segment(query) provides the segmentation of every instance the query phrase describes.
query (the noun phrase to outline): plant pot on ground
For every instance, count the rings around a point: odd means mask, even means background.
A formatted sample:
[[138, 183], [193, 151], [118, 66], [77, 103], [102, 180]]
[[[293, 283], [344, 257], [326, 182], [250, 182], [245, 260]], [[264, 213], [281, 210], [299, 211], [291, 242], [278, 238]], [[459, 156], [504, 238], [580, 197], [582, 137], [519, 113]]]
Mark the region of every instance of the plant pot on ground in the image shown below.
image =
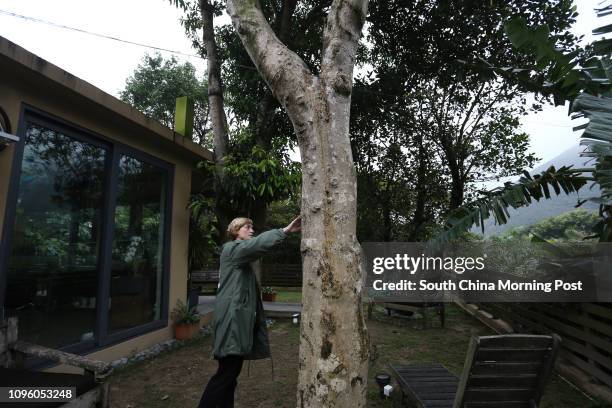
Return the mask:
[[263, 287], [262, 290], [262, 301], [265, 301], [274, 302], [276, 298], [276, 291], [271, 287]]
[[171, 316], [174, 322], [174, 335], [177, 340], [184, 340], [192, 338], [199, 328], [200, 316], [196, 308], [197, 307], [190, 307], [180, 300], [178, 300], [176, 306], [172, 312]]

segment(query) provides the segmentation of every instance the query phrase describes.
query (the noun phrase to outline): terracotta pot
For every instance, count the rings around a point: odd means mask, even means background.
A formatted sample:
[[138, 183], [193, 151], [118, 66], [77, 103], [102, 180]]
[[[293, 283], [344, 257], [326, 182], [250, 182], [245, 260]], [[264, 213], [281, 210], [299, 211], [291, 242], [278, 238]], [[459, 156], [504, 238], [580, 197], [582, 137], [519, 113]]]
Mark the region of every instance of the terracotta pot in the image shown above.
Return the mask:
[[184, 340], [191, 339], [197, 331], [199, 325], [195, 324], [177, 324], [174, 328], [174, 335], [177, 340]]
[[264, 293], [262, 295], [262, 300], [264, 301], [275, 302], [276, 294], [272, 294]]

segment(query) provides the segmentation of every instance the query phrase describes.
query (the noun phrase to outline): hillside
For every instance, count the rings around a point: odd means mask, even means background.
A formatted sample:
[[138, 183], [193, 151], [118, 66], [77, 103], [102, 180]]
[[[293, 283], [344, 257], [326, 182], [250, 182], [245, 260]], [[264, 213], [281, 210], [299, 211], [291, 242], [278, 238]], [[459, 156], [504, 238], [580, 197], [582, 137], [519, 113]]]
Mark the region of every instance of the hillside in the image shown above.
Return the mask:
[[[599, 195], [599, 190], [598, 186], [589, 185], [582, 188], [578, 194], [566, 195], [562, 193], [558, 196], [549, 200], [542, 200], [527, 207], [516, 209], [510, 209], [510, 218], [508, 223], [503, 225], [495, 225], [494, 221], [490, 219], [485, 222], [485, 232], [484, 236], [498, 235], [510, 228], [525, 225], [530, 225], [540, 220], [548, 217], [555, 216], [574, 209], [577, 202], [578, 198], [583, 199]], [[557, 168], [566, 165], [572, 165], [575, 167], [584, 167], [586, 158], [579, 156], [584, 147], [576, 145], [561, 154], [555, 158], [535, 168], [530, 174], [536, 174], [541, 172], [553, 165]], [[587, 202], [580, 207], [584, 209], [594, 211], [598, 210], [597, 204], [591, 202]], [[474, 228], [472, 231], [480, 234], [482, 230]]]

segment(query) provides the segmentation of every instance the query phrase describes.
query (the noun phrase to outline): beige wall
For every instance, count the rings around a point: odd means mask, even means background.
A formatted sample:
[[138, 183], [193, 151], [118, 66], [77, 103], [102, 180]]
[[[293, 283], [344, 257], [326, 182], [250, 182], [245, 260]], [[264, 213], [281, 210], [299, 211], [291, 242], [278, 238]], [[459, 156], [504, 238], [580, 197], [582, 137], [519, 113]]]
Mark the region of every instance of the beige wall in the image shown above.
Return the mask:
[[[51, 82], [43, 77], [31, 79], [31, 74], [21, 76], [17, 71], [5, 72], [8, 68], [0, 63], [0, 106], [8, 114], [13, 133], [17, 133], [17, 128], [21, 106], [24, 103], [111, 139], [115, 140], [175, 165], [172, 213], [169, 309], [173, 308], [178, 298], [186, 301], [188, 228], [189, 224], [187, 207], [191, 182], [191, 173], [195, 160], [188, 158], [172, 146], [170, 141], [164, 140], [153, 132], [123, 118], [108, 109], [87, 100], [73, 91]], [[172, 337], [171, 327], [166, 327], [93, 353], [96, 358], [109, 361], [126, 356]], [[0, 227], [2, 226], [5, 210], [13, 147], [0, 152]]]
[[[15, 89], [5, 84], [3, 78], [2, 71], [0, 68], [0, 89], [3, 89], [0, 93], [0, 106], [4, 110], [8, 117], [12, 133], [16, 134], [19, 116], [19, 109], [18, 96]], [[0, 232], [1, 234], [3, 224], [6, 205], [6, 201], [9, 185], [9, 179], [14, 149], [14, 143], [0, 152]]]

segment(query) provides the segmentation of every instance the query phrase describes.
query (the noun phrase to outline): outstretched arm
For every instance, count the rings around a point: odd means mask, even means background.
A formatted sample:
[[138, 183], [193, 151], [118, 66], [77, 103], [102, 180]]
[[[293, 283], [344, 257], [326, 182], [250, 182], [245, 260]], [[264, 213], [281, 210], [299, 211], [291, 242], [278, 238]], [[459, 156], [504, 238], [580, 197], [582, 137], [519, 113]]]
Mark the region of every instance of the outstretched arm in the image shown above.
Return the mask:
[[301, 230], [301, 217], [297, 217], [288, 225], [282, 229], [276, 229], [264, 232], [252, 239], [242, 241], [237, 244], [232, 254], [232, 258], [239, 263], [251, 262], [259, 258], [275, 248], [279, 244], [284, 241], [288, 233], [297, 232]]
[[286, 233], [297, 232], [301, 231], [301, 216], [297, 216], [287, 227], [283, 228], [283, 232]]

